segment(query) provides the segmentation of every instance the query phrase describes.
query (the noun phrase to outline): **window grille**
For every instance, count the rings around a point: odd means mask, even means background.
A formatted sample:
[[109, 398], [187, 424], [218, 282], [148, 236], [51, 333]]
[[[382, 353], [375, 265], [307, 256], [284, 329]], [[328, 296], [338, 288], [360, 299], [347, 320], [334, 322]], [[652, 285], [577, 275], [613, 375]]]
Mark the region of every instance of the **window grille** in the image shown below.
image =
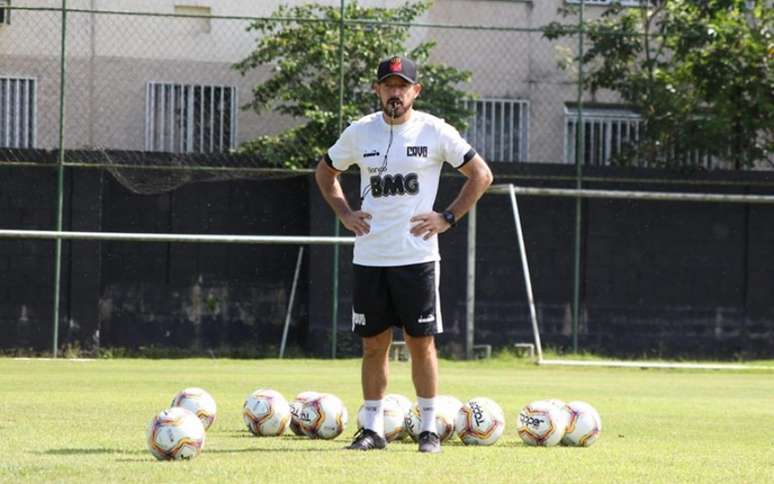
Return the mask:
[[11, 7], [11, 0], [0, 0], [0, 25], [6, 24], [7, 25], [11, 23], [11, 10], [6, 7]]
[[7, 148], [34, 148], [36, 140], [36, 105], [37, 101], [36, 82], [35, 78], [0, 77], [0, 146]]
[[526, 161], [528, 156], [528, 135], [529, 103], [525, 100], [503, 99], [464, 100], [465, 107], [473, 112], [467, 129], [463, 136], [483, 158], [489, 161], [502, 161], [507, 162]]
[[[583, 108], [584, 142], [584, 165], [606, 165], [616, 156], [622, 153], [628, 146], [637, 142], [642, 134], [643, 122], [638, 114], [628, 110], [623, 109]], [[576, 160], [576, 136], [578, 112], [576, 108], [569, 108], [565, 107], [565, 162], [574, 164]]]
[[235, 86], [204, 85], [152, 82], [148, 82], [146, 88], [146, 119], [145, 150], [152, 151], [183, 153], [202, 153], [225, 152], [236, 147], [237, 120], [236, 116], [237, 102], [237, 92]]

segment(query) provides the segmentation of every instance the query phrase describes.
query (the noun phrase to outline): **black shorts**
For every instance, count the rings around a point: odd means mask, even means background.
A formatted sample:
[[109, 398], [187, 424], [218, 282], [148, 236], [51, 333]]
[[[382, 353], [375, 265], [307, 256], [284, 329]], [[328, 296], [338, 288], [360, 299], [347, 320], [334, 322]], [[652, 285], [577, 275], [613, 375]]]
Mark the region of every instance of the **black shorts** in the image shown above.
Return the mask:
[[393, 326], [402, 327], [409, 335], [418, 337], [437, 334], [443, 332], [438, 286], [440, 265], [437, 261], [403, 266], [383, 267], [353, 265], [353, 307], [352, 330], [361, 337], [374, 336]]

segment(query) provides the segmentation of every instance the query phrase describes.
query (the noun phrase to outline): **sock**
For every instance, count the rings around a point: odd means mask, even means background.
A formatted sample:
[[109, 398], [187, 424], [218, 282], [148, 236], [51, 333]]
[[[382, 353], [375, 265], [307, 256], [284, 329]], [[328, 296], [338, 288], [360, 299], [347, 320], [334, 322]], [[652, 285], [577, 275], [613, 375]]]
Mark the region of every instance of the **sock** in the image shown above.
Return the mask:
[[427, 431], [438, 434], [436, 425], [435, 412], [435, 398], [427, 398], [417, 397], [417, 402], [419, 407], [421, 424], [420, 433]]
[[384, 422], [383, 399], [379, 400], [365, 400], [363, 410], [363, 427], [372, 431], [384, 437]]

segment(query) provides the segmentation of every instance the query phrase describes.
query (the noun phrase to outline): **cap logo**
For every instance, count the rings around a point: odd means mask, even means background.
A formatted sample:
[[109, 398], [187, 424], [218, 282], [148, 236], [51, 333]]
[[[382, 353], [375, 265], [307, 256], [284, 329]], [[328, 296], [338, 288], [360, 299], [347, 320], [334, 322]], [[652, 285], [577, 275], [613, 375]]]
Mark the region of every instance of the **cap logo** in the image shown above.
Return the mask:
[[402, 66], [401, 59], [397, 57], [395, 57], [390, 60], [390, 67], [389, 65], [390, 72], [401, 72], [402, 70]]

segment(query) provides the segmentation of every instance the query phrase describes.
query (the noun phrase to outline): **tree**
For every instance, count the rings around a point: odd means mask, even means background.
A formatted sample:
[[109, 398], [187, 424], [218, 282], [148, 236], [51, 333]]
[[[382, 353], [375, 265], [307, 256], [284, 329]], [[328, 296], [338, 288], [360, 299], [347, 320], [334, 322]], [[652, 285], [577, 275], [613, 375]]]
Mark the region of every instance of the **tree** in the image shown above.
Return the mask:
[[[265, 64], [274, 65], [272, 78], [254, 87], [252, 103], [244, 107], [259, 114], [269, 110], [291, 116], [299, 121], [299, 125], [274, 136], [263, 136], [243, 144], [241, 150], [248, 153], [258, 153], [272, 165], [293, 168], [306, 167], [316, 162], [338, 138], [339, 86], [339, 45], [340, 7], [309, 4], [295, 7], [281, 6], [268, 18], [253, 21], [247, 30], [260, 33], [255, 50], [233, 67], [243, 74]], [[360, 7], [355, 1], [347, 2], [345, 8], [343, 117], [346, 123], [378, 109], [378, 102], [371, 90], [377, 64], [386, 57], [402, 54], [418, 62], [420, 82], [425, 87], [415, 107], [433, 112], [462, 131], [470, 114], [459, 101], [466, 95], [456, 86], [470, 80], [470, 73], [442, 65], [427, 63], [434, 42], [423, 42], [408, 51], [404, 46], [409, 37], [409, 25], [430, 7], [428, 0], [393, 9]]]
[[[771, 158], [774, 147], [774, 71], [774, 42], [772, 38], [774, 10], [767, 6], [768, 0], [642, 0], [641, 8], [625, 8], [615, 3], [598, 19], [585, 23], [585, 34], [591, 45], [578, 59], [587, 71], [583, 86], [594, 92], [600, 89], [612, 89], [642, 115], [645, 128], [644, 137], [617, 162], [626, 164], [641, 160], [650, 165], [697, 166], [699, 155], [707, 155], [733, 162], [735, 168], [751, 167], [762, 162], [774, 165]], [[550, 39], [579, 34], [577, 26], [553, 22], [544, 28], [544, 35]]]

